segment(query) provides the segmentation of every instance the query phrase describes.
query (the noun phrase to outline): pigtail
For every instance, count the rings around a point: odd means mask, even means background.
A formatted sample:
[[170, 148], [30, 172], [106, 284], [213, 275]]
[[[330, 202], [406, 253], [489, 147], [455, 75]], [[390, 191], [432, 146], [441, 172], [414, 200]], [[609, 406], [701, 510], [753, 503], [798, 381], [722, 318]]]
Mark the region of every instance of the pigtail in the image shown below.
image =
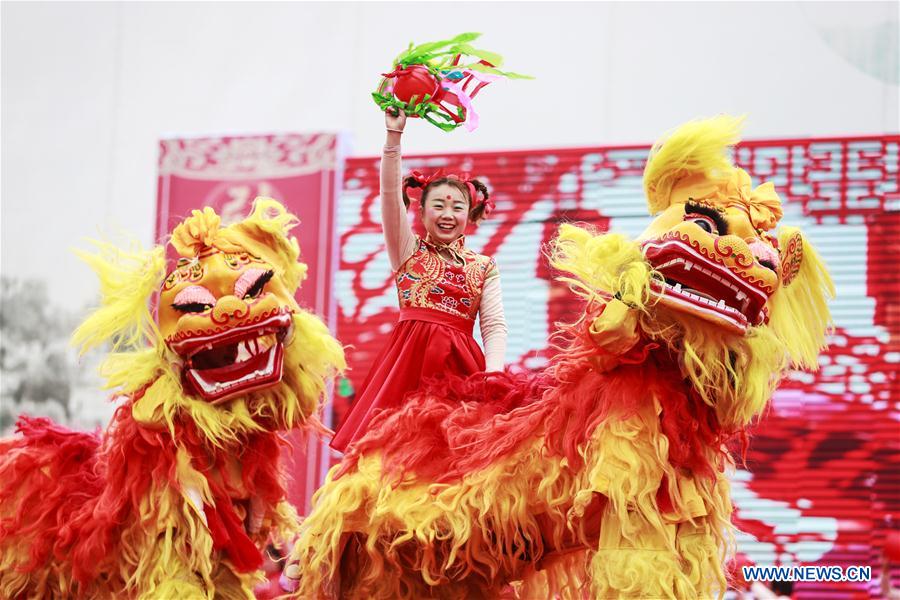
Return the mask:
[[[402, 188], [402, 196], [405, 207], [408, 209], [411, 203], [410, 197], [407, 192], [407, 188], [419, 189], [423, 187], [422, 183], [414, 176], [408, 176], [403, 179]], [[424, 198], [424, 191], [423, 196]]]
[[469, 182], [472, 186], [480, 195], [480, 202], [478, 198], [470, 198], [470, 204], [469, 219], [475, 223], [479, 223], [489, 215], [490, 211], [486, 210], [490, 207], [493, 208], [493, 204], [490, 200], [490, 194], [486, 185], [480, 181], [475, 179], [470, 179]]

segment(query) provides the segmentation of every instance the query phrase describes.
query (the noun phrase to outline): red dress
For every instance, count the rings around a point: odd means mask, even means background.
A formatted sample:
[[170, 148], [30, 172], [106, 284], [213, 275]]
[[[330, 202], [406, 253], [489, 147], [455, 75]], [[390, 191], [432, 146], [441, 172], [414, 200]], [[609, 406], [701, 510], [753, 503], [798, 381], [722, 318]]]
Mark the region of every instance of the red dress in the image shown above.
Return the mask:
[[[419, 239], [415, 253], [397, 270], [396, 279], [400, 308], [400, 318], [386, 345], [374, 362], [348, 415], [331, 442], [331, 447], [342, 452], [354, 441], [364, 435], [376, 410], [400, 406], [407, 394], [418, 389], [422, 381], [441, 373], [451, 372], [464, 377], [485, 370], [484, 354], [472, 335], [485, 280], [496, 268], [494, 260], [465, 248], [462, 236], [450, 245], [435, 245], [425, 239]], [[453, 257], [453, 262], [442, 257], [440, 251]]]

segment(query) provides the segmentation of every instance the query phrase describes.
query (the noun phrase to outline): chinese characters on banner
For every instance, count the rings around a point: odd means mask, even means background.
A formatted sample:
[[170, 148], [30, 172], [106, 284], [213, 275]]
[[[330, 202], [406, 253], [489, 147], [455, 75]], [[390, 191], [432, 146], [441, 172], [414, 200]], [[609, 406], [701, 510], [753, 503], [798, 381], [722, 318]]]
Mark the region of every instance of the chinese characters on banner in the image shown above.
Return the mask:
[[[337, 268], [337, 244], [335, 222], [336, 197], [342, 178], [343, 159], [341, 137], [334, 134], [280, 134], [274, 135], [232, 136], [164, 139], [160, 141], [156, 234], [158, 242], [193, 210], [211, 206], [222, 216], [223, 226], [239, 220], [249, 213], [254, 197], [265, 196], [277, 199], [301, 220], [294, 232], [300, 242], [302, 259], [309, 266], [308, 275], [297, 295], [298, 302], [321, 317], [334, 330], [336, 315], [336, 301], [332, 287], [333, 275]], [[289, 498], [302, 513], [307, 509], [310, 496], [323, 479], [328, 460], [319, 441], [292, 434], [293, 452], [287, 463], [292, 476], [288, 486]]]

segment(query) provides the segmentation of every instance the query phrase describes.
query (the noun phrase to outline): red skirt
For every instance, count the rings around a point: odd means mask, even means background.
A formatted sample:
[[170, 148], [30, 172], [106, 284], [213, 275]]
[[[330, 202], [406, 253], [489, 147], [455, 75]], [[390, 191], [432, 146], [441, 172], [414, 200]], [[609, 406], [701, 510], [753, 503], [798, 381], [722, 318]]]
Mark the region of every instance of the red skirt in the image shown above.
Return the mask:
[[364, 435], [376, 411], [401, 406], [407, 394], [416, 391], [425, 380], [440, 374], [450, 372], [463, 377], [485, 370], [485, 359], [482, 351], [472, 336], [474, 321], [426, 308], [406, 308], [401, 310], [399, 323], [392, 333], [387, 344], [378, 356], [360, 389], [353, 405], [330, 444], [336, 450], [344, 453], [350, 444]]

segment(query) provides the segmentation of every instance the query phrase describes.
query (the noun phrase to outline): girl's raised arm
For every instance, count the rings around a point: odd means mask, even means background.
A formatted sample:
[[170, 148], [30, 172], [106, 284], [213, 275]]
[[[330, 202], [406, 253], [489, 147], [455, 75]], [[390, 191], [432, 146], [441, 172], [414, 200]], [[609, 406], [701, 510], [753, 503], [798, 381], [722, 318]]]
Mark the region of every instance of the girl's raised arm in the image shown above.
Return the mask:
[[401, 188], [402, 184], [401, 167], [401, 136], [407, 117], [401, 110], [396, 116], [386, 112], [385, 119], [387, 134], [382, 158], [380, 184], [381, 211], [383, 232], [392, 269], [396, 271], [415, 251], [416, 242], [402, 197]]

